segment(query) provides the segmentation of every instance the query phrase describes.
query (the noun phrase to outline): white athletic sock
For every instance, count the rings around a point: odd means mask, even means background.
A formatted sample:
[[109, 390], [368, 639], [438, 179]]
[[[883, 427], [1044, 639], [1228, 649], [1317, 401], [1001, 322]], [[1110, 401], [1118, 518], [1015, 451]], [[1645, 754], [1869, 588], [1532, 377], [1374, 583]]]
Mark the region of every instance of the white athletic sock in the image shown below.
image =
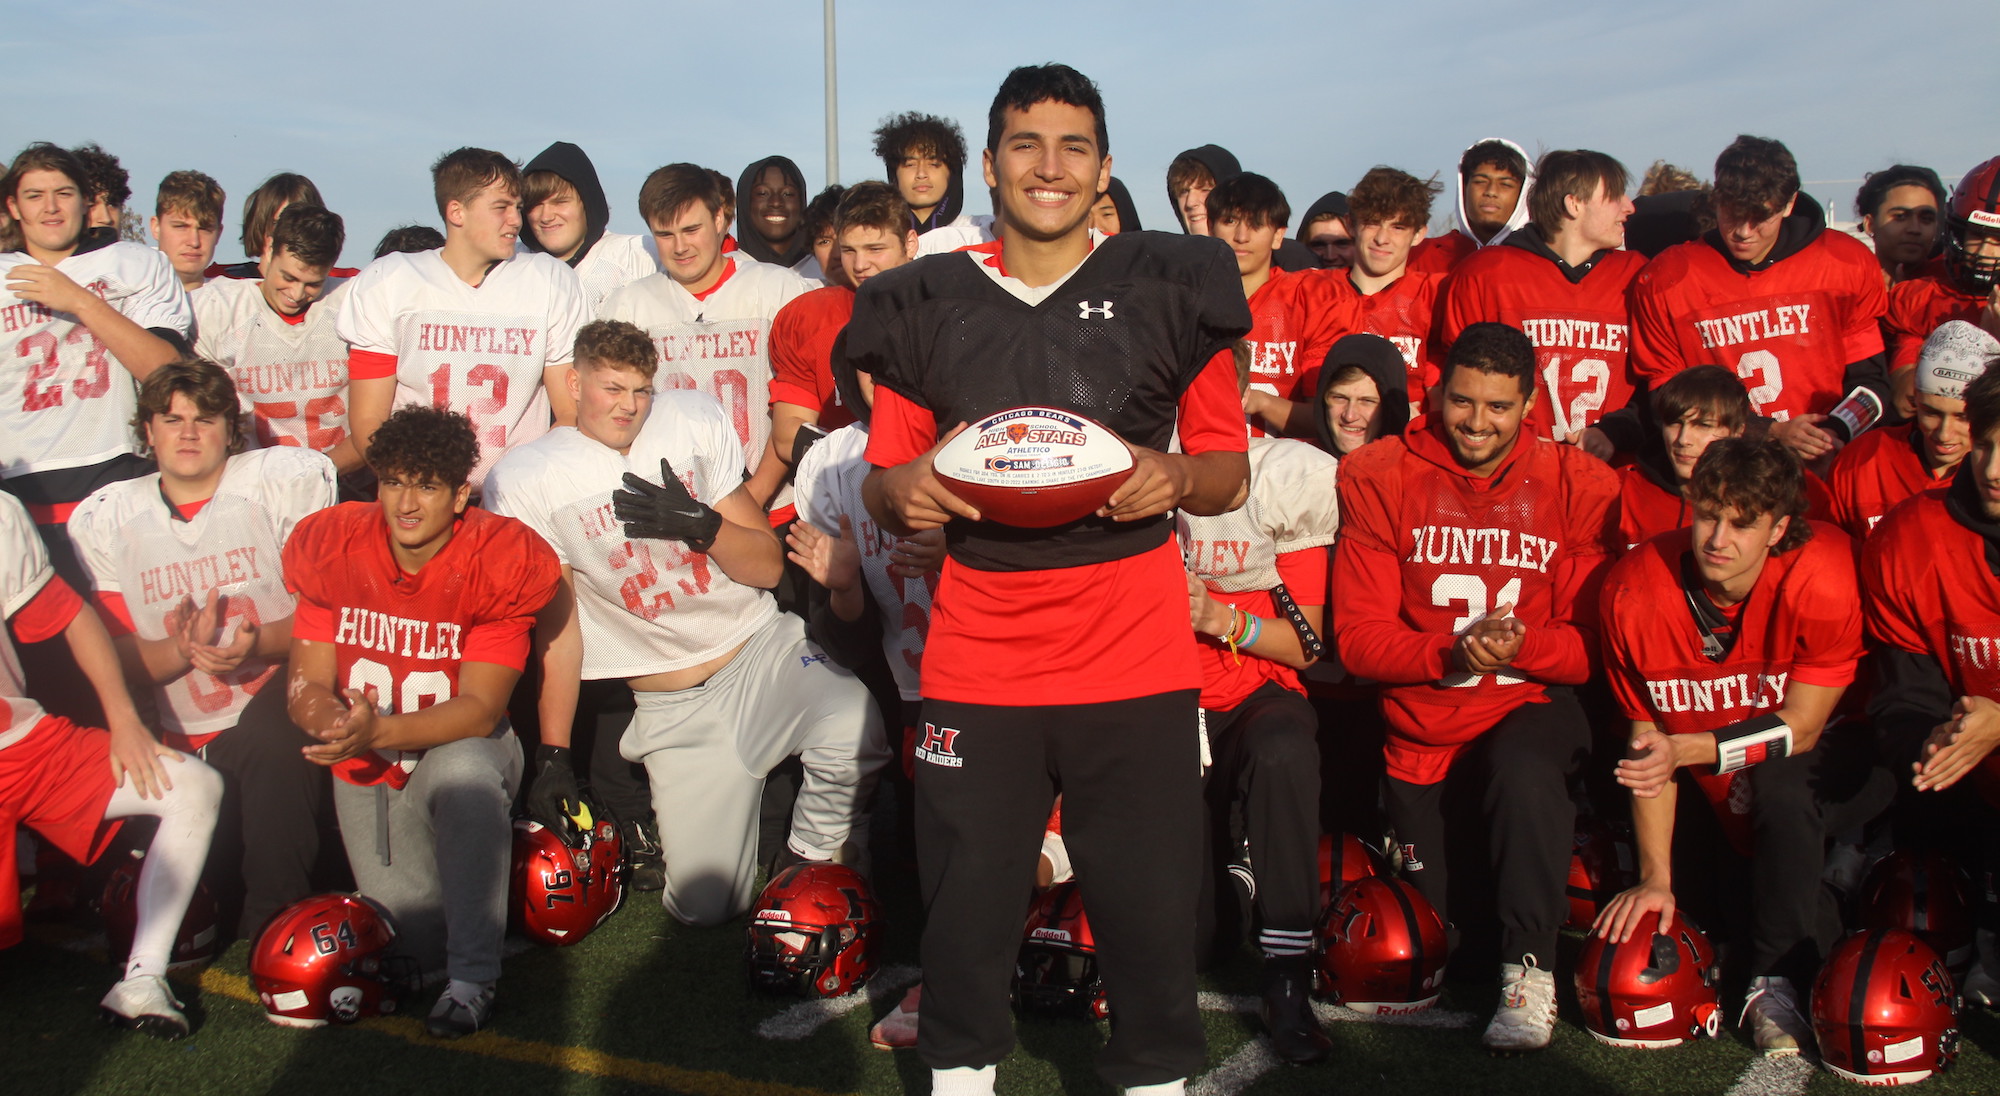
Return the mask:
[[993, 1096], [997, 1066], [990, 1065], [985, 1067], [963, 1067], [933, 1070], [932, 1096]]
[[105, 811], [106, 819], [155, 814], [160, 824], [144, 859], [135, 891], [136, 927], [124, 977], [165, 976], [172, 948], [206, 859], [222, 792], [221, 776], [201, 761], [190, 757], [183, 761], [165, 760], [172, 787], [160, 798], [140, 798], [130, 778], [114, 791]]
[[1171, 1081], [1157, 1084], [1126, 1087], [1123, 1091], [1127, 1096], [1184, 1096], [1185, 1088], [1185, 1079], [1178, 1079]]

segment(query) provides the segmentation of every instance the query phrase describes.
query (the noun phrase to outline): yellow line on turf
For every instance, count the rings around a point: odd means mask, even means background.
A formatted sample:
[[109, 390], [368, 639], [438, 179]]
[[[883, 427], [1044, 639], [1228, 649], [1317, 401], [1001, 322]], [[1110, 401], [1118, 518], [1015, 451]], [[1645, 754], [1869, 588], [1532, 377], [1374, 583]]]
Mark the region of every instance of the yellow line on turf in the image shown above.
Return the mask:
[[[400, 1017], [364, 1019], [354, 1026], [421, 1043], [428, 1048], [468, 1052], [495, 1059], [558, 1068], [574, 1072], [622, 1080], [697, 1096], [833, 1096], [821, 1090], [741, 1078], [728, 1073], [687, 1069], [653, 1062], [624, 1058], [585, 1048], [552, 1045], [481, 1032], [449, 1043], [428, 1038], [415, 1018]], [[246, 978], [209, 967], [201, 971], [198, 981], [201, 990], [256, 1005], [258, 1001]]]

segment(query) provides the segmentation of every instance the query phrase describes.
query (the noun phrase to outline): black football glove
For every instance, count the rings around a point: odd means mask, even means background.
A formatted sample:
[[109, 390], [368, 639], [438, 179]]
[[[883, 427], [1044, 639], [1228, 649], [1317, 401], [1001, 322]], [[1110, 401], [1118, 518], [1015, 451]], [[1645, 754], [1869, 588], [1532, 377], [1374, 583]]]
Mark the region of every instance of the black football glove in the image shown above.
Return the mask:
[[627, 538], [680, 540], [696, 551], [705, 553], [711, 549], [724, 519], [717, 511], [693, 498], [676, 475], [667, 459], [662, 458], [660, 464], [663, 483], [657, 486], [630, 472], [623, 475], [624, 488], [613, 493], [615, 517], [623, 523]]
[[569, 840], [574, 840], [578, 828], [572, 816], [582, 811], [583, 805], [572, 768], [570, 749], [543, 744], [537, 748], [534, 776], [525, 805], [530, 818]]

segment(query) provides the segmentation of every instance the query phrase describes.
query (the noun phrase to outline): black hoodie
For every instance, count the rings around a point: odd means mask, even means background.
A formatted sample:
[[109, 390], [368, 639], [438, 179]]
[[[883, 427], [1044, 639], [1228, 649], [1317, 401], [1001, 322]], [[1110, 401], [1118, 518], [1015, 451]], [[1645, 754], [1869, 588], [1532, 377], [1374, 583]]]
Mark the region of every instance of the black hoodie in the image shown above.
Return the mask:
[[[1217, 185], [1242, 173], [1240, 162], [1232, 153], [1218, 145], [1208, 144], [1182, 152], [1175, 157], [1175, 161], [1191, 157], [1208, 169]], [[1187, 232], [1187, 225], [1180, 209], [1179, 197], [1169, 187], [1168, 200], [1182, 226], [1182, 231]]]
[[1326, 395], [1336, 376], [1345, 365], [1359, 365], [1376, 384], [1381, 398], [1378, 439], [1403, 434], [1409, 420], [1408, 372], [1401, 351], [1387, 339], [1373, 334], [1353, 334], [1342, 337], [1333, 344], [1320, 371], [1314, 400], [1317, 441], [1321, 448], [1339, 460], [1340, 452], [1335, 445], [1326, 405]]
[[[1240, 162], [1232, 153], [1218, 145], [1208, 144], [1182, 152], [1175, 159], [1192, 158], [1203, 164], [1209, 171], [1217, 185], [1242, 173]], [[1290, 272], [1317, 269], [1321, 265], [1317, 256], [1296, 239], [1287, 235], [1273, 255], [1273, 267]], [[1178, 198], [1170, 189], [1168, 197], [1184, 233], [1188, 230], [1180, 209]]]
[[1820, 204], [1801, 190], [1796, 194], [1792, 212], [1784, 218], [1780, 226], [1777, 240], [1764, 260], [1754, 264], [1746, 263], [1733, 257], [1724, 242], [1719, 228], [1711, 228], [1699, 237], [1719, 253], [1736, 272], [1743, 274], [1758, 272], [1798, 253], [1819, 238], [1827, 227]]
[[[933, 229], [954, 223], [962, 213], [964, 200], [963, 164], [952, 165], [944, 198], [927, 218], [913, 219], [914, 228], [921, 235]], [[895, 178], [892, 170], [891, 179]]]
[[[738, 180], [736, 188], [737, 211], [736, 238], [738, 249], [753, 260], [793, 268], [811, 253], [811, 241], [803, 229], [803, 210], [811, 196], [802, 173], [793, 161], [783, 156], [770, 156], [754, 162], [744, 169]], [[801, 221], [790, 246], [782, 253], [776, 251], [754, 227], [746, 223], [746, 215], [752, 203], [751, 195], [758, 179], [769, 166], [777, 166], [795, 186], [800, 197]]]
[[[559, 176], [576, 189], [586, 215], [586, 231], [581, 245], [566, 262], [574, 269], [604, 235], [609, 222], [609, 205], [592, 162], [580, 147], [570, 142], [557, 141], [530, 160], [524, 169], [524, 174], [545, 171]], [[546, 252], [525, 219], [520, 241], [532, 252]]]
[[[1300, 239], [1301, 243], [1315, 221], [1325, 215], [1346, 219], [1350, 212], [1347, 196], [1343, 192], [1335, 191], [1323, 195], [1311, 205], [1299, 219], [1297, 230], [1293, 235]], [[1307, 251], [1312, 257], [1316, 269], [1328, 269], [1333, 265], [1308, 247]]]
[[1141, 231], [1142, 227], [1136, 207], [1127, 189], [1120, 179], [1114, 176], [1111, 180], [1107, 193], [1117, 210], [1119, 219], [1120, 232]]

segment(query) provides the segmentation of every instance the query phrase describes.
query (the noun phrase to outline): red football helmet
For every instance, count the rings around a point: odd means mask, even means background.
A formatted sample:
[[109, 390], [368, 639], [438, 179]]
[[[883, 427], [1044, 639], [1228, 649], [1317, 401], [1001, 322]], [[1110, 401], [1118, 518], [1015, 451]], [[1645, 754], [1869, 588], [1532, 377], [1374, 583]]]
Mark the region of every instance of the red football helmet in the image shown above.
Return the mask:
[[282, 910], [262, 929], [253, 945], [249, 963], [251, 982], [273, 1023], [291, 1027], [319, 1027], [331, 1020], [350, 1022], [367, 1015], [391, 1013], [418, 988], [416, 964], [410, 959], [384, 956], [396, 933], [385, 911], [360, 895], [332, 893], [308, 897]]
[[1809, 1011], [1823, 1061], [1829, 1070], [1846, 1079], [1876, 1086], [1903, 1085], [1923, 1080], [1955, 1060], [1958, 1036], [1955, 1014], [1959, 999], [1955, 985], [1938, 954], [1911, 932], [1892, 928], [1868, 930], [1851, 935], [1833, 950], [1814, 983]]
[[510, 901], [518, 927], [531, 939], [554, 946], [574, 944], [584, 938], [620, 907], [625, 889], [626, 868], [621, 835], [615, 822], [586, 799], [571, 839], [528, 818], [515, 819]]
[[1316, 935], [1318, 991], [1354, 1011], [1375, 1014], [1409, 1014], [1427, 1009], [1435, 1003], [1443, 983], [1449, 947], [1444, 921], [1418, 890], [1409, 883], [1387, 876], [1370, 876], [1350, 884], [1322, 916]]
[[773, 877], [758, 897], [748, 935], [747, 958], [752, 985], [761, 989], [799, 992], [809, 996], [840, 997], [863, 987], [875, 971], [880, 937], [879, 911], [866, 880], [851, 867], [829, 862], [796, 863]]
[[[100, 902], [100, 910], [110, 954], [115, 958], [126, 956], [130, 950], [137, 923], [136, 889], [145, 853], [135, 850], [130, 857], [115, 868], [107, 880]], [[206, 883], [198, 883], [185, 912], [170, 954], [169, 970], [178, 970], [203, 964], [213, 958], [218, 928], [218, 909]]]
[[1967, 288], [1989, 293], [2000, 276], [2000, 252], [1975, 256], [1968, 250], [1971, 230], [1980, 230], [1984, 235], [2000, 236], [2000, 157], [1995, 157], [1973, 168], [1957, 185], [1950, 200], [1945, 233], [1945, 262], [1952, 277]]
[[1578, 815], [1574, 826], [1572, 854], [1567, 885], [1569, 908], [1566, 925], [1573, 929], [1588, 930], [1605, 904], [1635, 883], [1634, 858], [1630, 842], [1620, 837], [1609, 824], [1594, 816]]
[[1320, 908], [1324, 910], [1344, 887], [1362, 878], [1383, 875], [1386, 869], [1381, 854], [1353, 834], [1344, 833], [1339, 835], [1322, 834], [1319, 840], [1318, 855], [1320, 886]]
[[[1663, 932], [1636, 933], [1621, 944], [1612, 944], [1594, 933], [1588, 936], [1575, 964], [1574, 985], [1587, 1030], [1601, 1042], [1615, 1046], [1653, 1049], [1676, 1046], [1694, 1036], [1716, 1037], [1722, 1025], [1716, 985], [1718, 972], [1715, 954], [1705, 934], [1677, 910]], [[1657, 915], [1647, 914], [1642, 924], [1658, 928]]]
[[1027, 1008], [1048, 1012], [1067, 1012], [1081, 1008], [1097, 1019], [1109, 1017], [1108, 999], [1097, 970], [1094, 939], [1076, 883], [1072, 880], [1053, 886], [1037, 897], [1030, 909], [1017, 962], [1014, 986], [1016, 999]]
[[1859, 920], [1863, 929], [1898, 928], [1913, 932], [1942, 956], [1948, 969], [1963, 973], [1973, 959], [1974, 923], [1968, 879], [1950, 858], [1938, 851], [1916, 852], [1897, 850], [1877, 863], [1869, 872], [1860, 891]]

